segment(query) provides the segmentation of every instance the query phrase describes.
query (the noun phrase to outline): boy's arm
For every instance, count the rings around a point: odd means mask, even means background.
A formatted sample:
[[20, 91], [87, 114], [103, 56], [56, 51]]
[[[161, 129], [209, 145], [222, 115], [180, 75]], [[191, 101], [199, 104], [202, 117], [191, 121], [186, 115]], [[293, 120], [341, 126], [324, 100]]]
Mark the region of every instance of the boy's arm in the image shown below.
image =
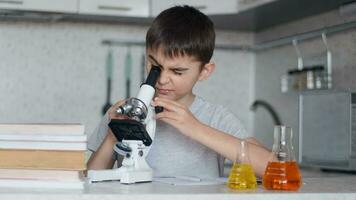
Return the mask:
[[[169, 124], [178, 129], [181, 133], [213, 150], [221, 155], [226, 158], [234, 161], [239, 154], [241, 148], [240, 143], [241, 139], [235, 137], [223, 132], [201, 123], [195, 118], [188, 108], [178, 103], [171, 100], [159, 98], [155, 98], [154, 106], [162, 106], [165, 108], [164, 111], [156, 115], [156, 118], [161, 120]], [[249, 141], [249, 156], [253, 167], [255, 172], [258, 176], [262, 176], [271, 154], [271, 152], [258, 143], [254, 138], [250, 138], [246, 140]]]
[[117, 141], [110, 129], [108, 132], [102, 143], [96, 152], [93, 153], [89, 159], [87, 165], [87, 169], [90, 170], [107, 169], [112, 168], [114, 163], [113, 154], [114, 154], [113, 147]]
[[[197, 141], [215, 151], [230, 160], [235, 161], [236, 158], [239, 159], [239, 153], [241, 148], [240, 143], [240, 139], [230, 135], [208, 126], [204, 124], [199, 123], [192, 129], [193, 131], [183, 133], [192, 139]], [[250, 143], [257, 141], [253, 138], [248, 138], [247, 141], [249, 141], [249, 154], [250, 160], [256, 174], [260, 177], [263, 175], [266, 166], [268, 162], [271, 155], [271, 152], [266, 149], [262, 146], [257, 143]]]
[[[88, 170], [109, 169], [113, 167], [115, 161], [113, 158], [114, 152], [113, 148], [117, 141], [116, 137], [114, 135], [109, 128], [108, 131], [103, 141], [100, 146], [90, 157], [87, 163], [87, 168]], [[124, 103], [125, 100], [123, 100], [118, 102], [109, 109], [108, 112], [109, 121], [111, 121], [111, 119], [122, 119], [127, 118], [116, 113], [117, 108]], [[122, 158], [121, 157], [118, 161], [120, 166], [121, 164]]]

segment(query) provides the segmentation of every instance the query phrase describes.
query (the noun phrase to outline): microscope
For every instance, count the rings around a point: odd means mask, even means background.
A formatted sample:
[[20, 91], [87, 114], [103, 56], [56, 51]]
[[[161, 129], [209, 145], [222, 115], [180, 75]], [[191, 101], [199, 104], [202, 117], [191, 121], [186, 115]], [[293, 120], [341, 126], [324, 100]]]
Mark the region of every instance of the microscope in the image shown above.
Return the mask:
[[114, 134], [118, 141], [114, 146], [114, 151], [124, 157], [121, 167], [115, 169], [99, 170], [88, 170], [88, 179], [89, 183], [111, 180], [120, 180], [121, 183], [130, 184], [140, 182], [148, 182], [153, 180], [153, 171], [147, 163], [145, 159], [149, 151], [155, 134], [156, 122], [154, 118], [154, 113], [162, 110], [160, 108], [156, 109], [150, 105], [155, 93], [155, 85], [162, 70], [157, 66], [152, 66], [152, 67], [145, 82], [141, 86], [139, 91], [136, 97], [130, 98], [122, 105], [117, 109], [117, 113], [127, 116], [127, 119], [112, 119], [108, 125], [111, 130]]

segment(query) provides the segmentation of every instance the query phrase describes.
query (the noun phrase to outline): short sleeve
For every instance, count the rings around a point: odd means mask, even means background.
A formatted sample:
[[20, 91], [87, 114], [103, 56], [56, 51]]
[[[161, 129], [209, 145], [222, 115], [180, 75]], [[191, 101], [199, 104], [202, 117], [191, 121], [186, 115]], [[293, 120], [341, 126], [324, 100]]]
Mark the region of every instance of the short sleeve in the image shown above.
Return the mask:
[[212, 124], [214, 124], [214, 128], [226, 133], [242, 139], [247, 138], [252, 136], [252, 135], [248, 133], [241, 121], [232, 113], [230, 111], [223, 107], [219, 106], [215, 111], [215, 115], [212, 120]]
[[90, 137], [88, 141], [88, 150], [92, 152], [98, 151], [97, 150], [103, 141], [108, 131], [108, 116], [109, 115], [105, 114], [102, 119], [101, 121], [94, 131]]

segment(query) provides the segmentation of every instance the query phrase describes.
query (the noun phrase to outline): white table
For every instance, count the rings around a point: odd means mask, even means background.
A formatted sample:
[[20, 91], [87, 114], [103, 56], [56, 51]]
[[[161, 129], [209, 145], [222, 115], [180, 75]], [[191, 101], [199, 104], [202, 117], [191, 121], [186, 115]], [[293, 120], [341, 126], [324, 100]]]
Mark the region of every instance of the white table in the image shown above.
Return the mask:
[[92, 199], [109, 200], [136, 200], [140, 199], [151, 200], [161, 200], [159, 199], [172, 200], [178, 199], [185, 200], [197, 200], [204, 199], [221, 200], [225, 199], [236, 200], [240, 199], [247, 200], [259, 200], [257, 199], [270, 200], [274, 199], [293, 200], [331, 199], [356, 200], [356, 174], [350, 174], [323, 173], [312, 171], [307, 171], [303, 170], [303, 185], [299, 191], [295, 192], [273, 191], [266, 191], [260, 184], [258, 189], [253, 191], [234, 191], [223, 185], [191, 186], [174, 186], [162, 183], [152, 182], [154, 183], [144, 183], [129, 185], [124, 185], [117, 182], [106, 182], [91, 184], [83, 190], [77, 190], [53, 189], [49, 190], [33, 189], [22, 189], [12, 188], [10, 189], [0, 188], [0, 200], [39, 200], [43, 199], [54, 200], [78, 200], [83, 199], [88, 200]]

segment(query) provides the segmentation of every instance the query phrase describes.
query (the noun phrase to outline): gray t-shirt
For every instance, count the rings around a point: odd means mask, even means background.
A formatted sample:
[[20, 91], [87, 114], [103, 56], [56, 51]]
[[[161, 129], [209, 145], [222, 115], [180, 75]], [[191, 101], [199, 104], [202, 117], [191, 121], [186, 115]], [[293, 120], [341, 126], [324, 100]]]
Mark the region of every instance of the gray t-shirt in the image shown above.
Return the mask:
[[[147, 162], [154, 169], [154, 176], [176, 176], [180, 175], [213, 178], [219, 177], [219, 159], [221, 162], [221, 158], [217, 153], [196, 141], [192, 140], [180, 133], [173, 127], [161, 121], [157, 121], [156, 131], [151, 148], [146, 158]], [[225, 108], [219, 105], [215, 105], [211, 104], [200, 97], [196, 96], [195, 99], [189, 109], [198, 120], [203, 123], [228, 134], [241, 138], [250, 137], [238, 118], [235, 116]], [[108, 128], [108, 116], [104, 116], [100, 124], [88, 141], [88, 149], [92, 151], [96, 151], [107, 134]]]

